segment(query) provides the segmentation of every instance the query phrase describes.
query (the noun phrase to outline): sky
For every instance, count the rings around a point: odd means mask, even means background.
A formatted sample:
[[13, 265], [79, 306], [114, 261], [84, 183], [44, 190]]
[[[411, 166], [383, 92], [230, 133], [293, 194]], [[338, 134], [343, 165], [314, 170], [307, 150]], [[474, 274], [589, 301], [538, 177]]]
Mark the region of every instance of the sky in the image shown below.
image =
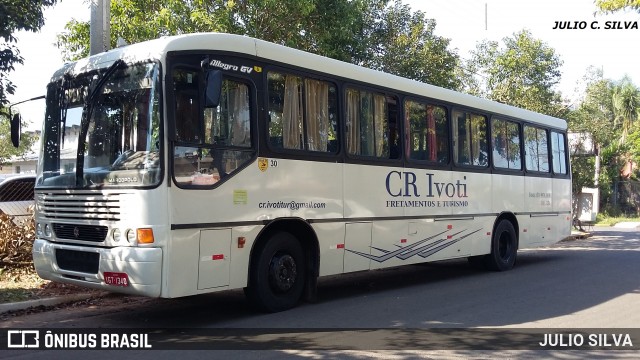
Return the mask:
[[[468, 58], [478, 41], [487, 40], [500, 41], [504, 38], [525, 29], [554, 49], [563, 62], [561, 82], [558, 87], [565, 97], [573, 99], [580, 80], [585, 74], [588, 67], [592, 66], [602, 69], [605, 78], [619, 80], [627, 74], [636, 85], [640, 86], [640, 29], [605, 29], [608, 21], [619, 21], [623, 27], [625, 22], [637, 22], [640, 27], [640, 14], [631, 12], [605, 15], [594, 15], [596, 9], [593, 0], [402, 0], [413, 9], [422, 11], [436, 22], [435, 34], [451, 39], [451, 46], [461, 58]], [[46, 85], [52, 74], [63, 64], [61, 52], [55, 45], [56, 35], [64, 31], [65, 24], [73, 18], [82, 21], [90, 19], [88, 0], [61, 0], [57, 5], [45, 11], [45, 26], [38, 33], [22, 32], [15, 34], [18, 39], [18, 47], [24, 59], [24, 65], [17, 65], [15, 70], [8, 75], [17, 87], [16, 94], [9, 97], [9, 102], [16, 102], [45, 94]], [[44, 112], [44, 100], [18, 106], [24, 118], [31, 122], [29, 130], [40, 129]], [[553, 29], [556, 22], [569, 22], [575, 28], [586, 24], [586, 29]], [[601, 29], [591, 29], [592, 25]]]

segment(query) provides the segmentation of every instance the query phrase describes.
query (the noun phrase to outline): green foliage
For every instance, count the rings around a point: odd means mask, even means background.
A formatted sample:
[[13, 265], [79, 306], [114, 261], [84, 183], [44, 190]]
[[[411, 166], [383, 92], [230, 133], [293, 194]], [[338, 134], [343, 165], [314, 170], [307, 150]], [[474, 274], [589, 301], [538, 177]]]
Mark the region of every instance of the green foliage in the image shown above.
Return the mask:
[[[111, 44], [113, 48], [119, 36], [129, 43], [135, 43], [163, 36], [197, 32], [223, 32], [246, 35], [344, 61], [358, 64], [425, 82], [454, 89], [459, 88], [454, 72], [459, 57], [448, 49], [449, 39], [434, 35], [435, 21], [428, 19], [423, 12], [412, 13], [410, 8], [398, 0], [390, 4], [389, 0], [277, 0], [197, 1], [167, 0], [150, 2], [142, 0], [111, 0]], [[73, 20], [67, 24], [66, 31], [58, 36], [58, 44], [66, 60], [74, 60], [88, 55], [89, 24]]]
[[[343, 54], [342, 46], [330, 43], [329, 40], [335, 42], [335, 38], [328, 38], [331, 33], [337, 33], [344, 46], [346, 41], [355, 43], [358, 39], [353, 33], [344, 33], [345, 22], [355, 17], [361, 10], [363, 1], [314, 0], [273, 0], [203, 1], [164, 0], [151, 2], [143, 0], [111, 0], [111, 46], [115, 47], [118, 38], [122, 38], [128, 43], [136, 43], [165, 36], [199, 32], [223, 32], [253, 36], [261, 39], [320, 53], [327, 53], [343, 60], [350, 58]], [[89, 23], [73, 20], [67, 24], [65, 32], [58, 35], [58, 47], [62, 49], [65, 60], [75, 60], [89, 55]]]
[[624, 143], [628, 133], [633, 130], [633, 126], [640, 116], [640, 89], [634, 85], [629, 77], [624, 77], [620, 82], [615, 85], [613, 89], [612, 100], [615, 117], [614, 126], [621, 126], [621, 133], [620, 142]]
[[610, 13], [620, 11], [630, 10], [635, 11], [640, 13], [640, 0], [596, 0], [595, 3], [599, 10], [603, 13]]
[[511, 37], [504, 38], [502, 47], [497, 41], [483, 41], [478, 44], [466, 66], [469, 72], [483, 74], [482, 78], [468, 76], [466, 80], [467, 91], [503, 103], [558, 117], [565, 117], [568, 112], [562, 101], [560, 94], [553, 89], [559, 82], [561, 77], [560, 68], [562, 62], [554, 49], [538, 39], [533, 38], [530, 32], [526, 30], [522, 30]]
[[628, 154], [631, 160], [640, 165], [640, 126], [636, 125], [633, 129], [629, 134], [626, 142], [629, 148]]
[[396, 0], [393, 4], [379, 11], [374, 22], [370, 40], [371, 56], [363, 61], [363, 65], [375, 69], [443, 87], [457, 90], [461, 88], [460, 82], [455, 75], [455, 69], [459, 61], [457, 54], [448, 50], [450, 40], [434, 34], [436, 24], [435, 20], [426, 18], [425, 12], [412, 12], [409, 6], [404, 4], [400, 1]]
[[15, 64], [22, 64], [23, 60], [18, 49], [15, 45], [18, 41], [13, 35], [14, 32], [22, 30], [31, 31], [38, 31], [44, 24], [43, 11], [45, 7], [51, 6], [57, 2], [57, 0], [0, 0], [0, 106], [7, 104], [7, 94], [11, 95], [15, 93], [15, 87], [8, 77], [8, 73], [14, 70]]
[[613, 102], [613, 98], [614, 84], [611, 80], [602, 78], [602, 74], [600, 70], [590, 68], [585, 76], [586, 86], [583, 99], [577, 108], [569, 118], [569, 126], [571, 131], [591, 134], [595, 143], [602, 147], [605, 147], [617, 140], [619, 135], [613, 125], [615, 118]]

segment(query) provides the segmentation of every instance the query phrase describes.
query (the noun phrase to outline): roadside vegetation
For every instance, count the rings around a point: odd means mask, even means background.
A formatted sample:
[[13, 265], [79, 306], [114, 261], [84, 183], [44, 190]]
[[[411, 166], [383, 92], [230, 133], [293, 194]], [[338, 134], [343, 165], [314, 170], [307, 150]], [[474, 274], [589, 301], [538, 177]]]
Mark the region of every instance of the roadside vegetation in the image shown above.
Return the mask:
[[16, 223], [13, 218], [0, 212], [0, 303], [28, 300], [37, 297], [37, 293], [47, 283], [38, 277], [33, 267], [31, 251], [35, 233], [34, 221], [33, 217], [22, 223]]
[[628, 218], [630, 217], [616, 216], [610, 216], [605, 213], [601, 213], [597, 215], [596, 221], [596, 225], [601, 226], [613, 226], [621, 222], [640, 222], [640, 217], [634, 217]]

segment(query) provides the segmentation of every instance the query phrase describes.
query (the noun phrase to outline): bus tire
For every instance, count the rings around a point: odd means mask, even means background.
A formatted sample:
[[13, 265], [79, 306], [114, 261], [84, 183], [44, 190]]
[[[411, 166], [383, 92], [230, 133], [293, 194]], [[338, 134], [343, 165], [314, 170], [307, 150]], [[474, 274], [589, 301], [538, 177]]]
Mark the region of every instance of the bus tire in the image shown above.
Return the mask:
[[493, 234], [491, 246], [491, 253], [485, 256], [485, 265], [487, 269], [495, 271], [504, 271], [512, 269], [515, 264], [518, 247], [518, 241], [515, 229], [512, 223], [509, 220], [503, 219], [497, 225]]
[[257, 253], [251, 267], [249, 285], [246, 293], [251, 301], [258, 309], [268, 312], [277, 312], [289, 309], [297, 305], [301, 298], [304, 289], [306, 274], [306, 268], [304, 252], [300, 243], [293, 235], [287, 232], [277, 232], [271, 236], [262, 248]]

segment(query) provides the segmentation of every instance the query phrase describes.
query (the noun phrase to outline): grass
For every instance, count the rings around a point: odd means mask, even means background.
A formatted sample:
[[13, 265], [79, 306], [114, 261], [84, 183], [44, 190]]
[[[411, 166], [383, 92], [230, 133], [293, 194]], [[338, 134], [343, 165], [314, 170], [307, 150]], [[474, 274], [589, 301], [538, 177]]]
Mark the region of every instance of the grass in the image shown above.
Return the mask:
[[597, 225], [602, 226], [613, 226], [618, 223], [621, 222], [640, 222], [640, 218], [616, 217], [612, 217], [602, 216], [599, 214], [597, 218]]
[[0, 268], [0, 303], [5, 303], [23, 301], [36, 299], [40, 297], [43, 290], [48, 281], [42, 279], [37, 275], [32, 267], [21, 267], [17, 268]]

